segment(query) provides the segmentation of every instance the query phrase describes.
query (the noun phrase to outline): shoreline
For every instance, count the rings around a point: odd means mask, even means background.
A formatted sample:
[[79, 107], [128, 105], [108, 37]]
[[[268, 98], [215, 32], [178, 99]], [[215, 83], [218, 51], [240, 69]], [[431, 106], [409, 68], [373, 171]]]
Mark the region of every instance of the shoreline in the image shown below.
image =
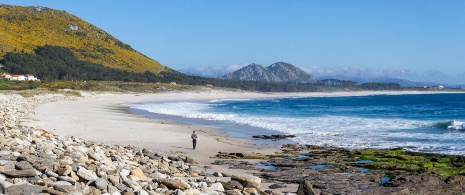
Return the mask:
[[[64, 136], [69, 135], [93, 141], [125, 145], [134, 145], [151, 149], [155, 149], [165, 152], [178, 152], [195, 155], [199, 162], [210, 162], [209, 157], [221, 151], [226, 152], [248, 149], [253, 146], [251, 139], [239, 138], [232, 138], [222, 131], [214, 128], [195, 125], [180, 124], [175, 121], [151, 118], [129, 112], [124, 104], [143, 103], [165, 101], [202, 101], [224, 99], [246, 99], [269, 98], [337, 96], [395, 95], [420, 94], [433, 94], [437, 92], [405, 91], [380, 91], [344, 92], [322, 93], [318, 92], [300, 93], [272, 93], [236, 92], [212, 90], [205, 92], [182, 92], [151, 94], [114, 94], [110, 93], [98, 94], [82, 92], [83, 97], [72, 101], [61, 101], [38, 105], [35, 109], [29, 120], [20, 122], [24, 125], [36, 127]], [[198, 145], [199, 149], [191, 152], [191, 144], [190, 135], [193, 130], [199, 131], [200, 137]], [[208, 147], [202, 149], [203, 143], [211, 143], [226, 142], [220, 146]], [[209, 152], [199, 154], [199, 150], [204, 150]], [[264, 150], [264, 148], [253, 147], [257, 150]], [[234, 144], [242, 147], [236, 148]]]
[[[174, 154], [187, 156], [193, 159], [200, 165], [212, 167], [211, 171], [233, 174], [234, 173], [250, 174], [258, 172], [253, 170], [230, 170], [228, 165], [211, 165], [217, 159], [211, 158], [220, 152], [233, 152], [256, 153], [270, 155], [280, 151], [280, 148], [255, 148], [250, 140], [239, 138], [231, 138], [219, 130], [200, 126], [179, 124], [175, 121], [148, 118], [128, 112], [123, 104], [162, 101], [202, 101], [220, 99], [282, 98], [288, 97], [327, 96], [351, 96], [376, 95], [433, 94], [429, 92], [354, 92], [318, 93], [273, 93], [269, 94], [244, 92], [237, 93], [225, 91], [212, 91], [208, 92], [182, 92], [140, 95], [136, 94], [95, 94], [83, 92], [83, 98], [71, 101], [63, 101], [41, 104], [34, 109], [35, 113], [28, 116], [30, 120], [22, 121], [21, 124], [43, 129], [62, 136], [72, 136], [91, 141], [109, 144], [128, 145], [151, 149], [166, 154]], [[196, 150], [192, 150], [190, 136], [193, 130], [197, 132], [199, 139]], [[298, 186], [290, 184], [289, 188], [278, 190], [282, 191], [295, 192]]]

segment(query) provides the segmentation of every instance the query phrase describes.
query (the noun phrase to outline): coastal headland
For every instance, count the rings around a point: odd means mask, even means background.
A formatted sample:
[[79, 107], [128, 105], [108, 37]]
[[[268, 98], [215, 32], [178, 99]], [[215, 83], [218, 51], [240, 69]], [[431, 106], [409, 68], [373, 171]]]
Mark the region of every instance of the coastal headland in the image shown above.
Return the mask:
[[[379, 94], [414, 94], [423, 92], [345, 92], [323, 93], [260, 93], [211, 90], [199, 92], [194, 91], [150, 94], [128, 94], [81, 92], [82, 97], [71, 97], [49, 94], [26, 98], [17, 95], [1, 94], [3, 121], [3, 150], [2, 156], [0, 173], [7, 176], [2, 185], [4, 189], [21, 183], [5, 173], [22, 170], [15, 165], [19, 162], [28, 162], [35, 168], [26, 178], [33, 177], [42, 182], [26, 184], [40, 186], [41, 190], [53, 189], [56, 194], [70, 192], [77, 193], [83, 190], [114, 194], [124, 192], [155, 194], [196, 194], [200, 193], [251, 194], [263, 193], [274, 194], [288, 194], [350, 193], [363, 194], [394, 193], [403, 194], [423, 192], [410, 186], [401, 186], [382, 187], [384, 172], [368, 171], [356, 167], [341, 160], [348, 151], [344, 149], [289, 145], [279, 148], [255, 148], [253, 141], [229, 137], [221, 131], [205, 127], [179, 124], [175, 121], [169, 121], [150, 118], [128, 113], [124, 104], [163, 101], [190, 101], [224, 99], [288, 97], [307, 96], [345, 96]], [[438, 191], [447, 188], [453, 192], [462, 191], [465, 179], [461, 176], [448, 177], [448, 184], [443, 177], [435, 177], [434, 173], [421, 171], [416, 174], [428, 182], [420, 185], [435, 184]], [[29, 159], [47, 156], [58, 163], [40, 168]], [[299, 169], [304, 161], [316, 165], [331, 164], [330, 169]], [[55, 140], [54, 147], [49, 145], [38, 150], [38, 144], [46, 141], [38, 141], [41, 134], [46, 134], [48, 140]], [[193, 151], [190, 136], [192, 131], [196, 131], [199, 137], [197, 148]], [[21, 150], [17, 150], [16, 137], [27, 142]], [[415, 182], [417, 178], [404, 173], [398, 173], [409, 182]], [[262, 167], [257, 168], [256, 164], [273, 165], [271, 172]], [[238, 181], [244, 187], [235, 189], [234, 181]], [[65, 162], [58, 160], [65, 156], [72, 156]], [[86, 176], [83, 172], [90, 171], [90, 176]], [[303, 153], [307, 154], [305, 158], [298, 155]], [[272, 173], [282, 172], [280, 176]], [[73, 157], [74, 152], [80, 154]], [[391, 176], [393, 182], [395, 177]]]

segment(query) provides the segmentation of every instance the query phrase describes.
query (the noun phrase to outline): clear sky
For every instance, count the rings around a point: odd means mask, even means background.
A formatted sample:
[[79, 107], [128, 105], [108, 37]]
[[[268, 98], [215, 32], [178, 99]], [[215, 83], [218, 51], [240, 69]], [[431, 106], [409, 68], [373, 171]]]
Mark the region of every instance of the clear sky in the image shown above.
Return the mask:
[[153, 0], [140, 0], [134, 1], [124, 0], [77, 0], [73, 1], [57, 0], [2, 0], [0, 3], [15, 5], [37, 5], [67, 11], [103, 29], [142, 53], [176, 70], [206, 75], [218, 76], [251, 63], [261, 64], [265, 66], [281, 61], [295, 65], [319, 77], [338, 75], [366, 77], [375, 76], [386, 76], [404, 78], [414, 81], [433, 81], [454, 84], [465, 84], [465, 1], [461, 0], [434, 1], [426, 0], [323, 0], [316, 1], [306, 0], [170, 0], [163, 1]]

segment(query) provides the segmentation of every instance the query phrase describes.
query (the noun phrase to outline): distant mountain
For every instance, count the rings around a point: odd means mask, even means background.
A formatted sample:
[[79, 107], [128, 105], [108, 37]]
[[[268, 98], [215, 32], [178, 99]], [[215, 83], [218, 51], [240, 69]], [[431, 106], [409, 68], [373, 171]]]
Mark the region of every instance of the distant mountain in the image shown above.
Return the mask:
[[451, 85], [442, 83], [430, 82], [419, 82], [396, 78], [382, 77], [362, 78], [358, 78], [339, 76], [341, 77], [321, 77], [321, 80], [328, 79], [349, 80], [356, 82], [357, 84], [370, 83], [395, 83], [399, 84], [404, 87], [413, 87], [432, 86], [441, 86], [455, 88], [464, 88], [465, 86], [465, 85]]
[[251, 81], [274, 82], [279, 82], [302, 83], [315, 83], [316, 81], [314, 77], [297, 67], [287, 63], [282, 62], [278, 62], [266, 67], [258, 64], [251, 64], [240, 69], [236, 71], [230, 73], [222, 77], [220, 79], [235, 81]]
[[173, 71], [152, 59], [151, 59], [135, 50], [129, 45], [124, 43], [103, 30], [65, 11], [55, 10], [39, 6], [33, 6], [25, 7], [0, 4], [0, 61], [8, 52], [32, 54], [39, 46], [52, 45], [70, 49], [76, 57], [80, 60], [97, 64], [101, 64], [106, 67], [114, 68], [131, 72], [140, 73], [147, 71], [157, 74], [162, 71]]

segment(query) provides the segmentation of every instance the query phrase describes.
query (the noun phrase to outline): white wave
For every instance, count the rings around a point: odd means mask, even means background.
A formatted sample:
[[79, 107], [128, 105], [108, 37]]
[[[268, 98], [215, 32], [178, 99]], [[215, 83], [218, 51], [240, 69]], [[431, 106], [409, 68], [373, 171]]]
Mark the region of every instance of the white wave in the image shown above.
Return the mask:
[[455, 145], [446, 145], [443, 143], [453, 143], [465, 139], [465, 134], [454, 133], [444, 134], [438, 134], [424, 133], [420, 131], [413, 131], [412, 129], [422, 128], [430, 126], [437, 121], [423, 121], [403, 119], [387, 119], [335, 116], [328, 115], [326, 116], [295, 118], [287, 117], [276, 117], [247, 115], [232, 113], [222, 113], [211, 111], [212, 103], [190, 102], [167, 102], [165, 103], [131, 105], [130, 108], [140, 109], [159, 114], [179, 116], [187, 118], [221, 121], [237, 124], [247, 125], [281, 132], [287, 134], [292, 134], [297, 136], [292, 139], [298, 143], [325, 146], [331, 146], [344, 147], [353, 149], [358, 148], [385, 148], [404, 147], [416, 151], [423, 151], [444, 153], [451, 154], [465, 154], [465, 146]]
[[449, 129], [460, 130], [465, 130], [465, 123], [460, 121], [455, 120], [451, 123], [452, 124], [448, 126]]

